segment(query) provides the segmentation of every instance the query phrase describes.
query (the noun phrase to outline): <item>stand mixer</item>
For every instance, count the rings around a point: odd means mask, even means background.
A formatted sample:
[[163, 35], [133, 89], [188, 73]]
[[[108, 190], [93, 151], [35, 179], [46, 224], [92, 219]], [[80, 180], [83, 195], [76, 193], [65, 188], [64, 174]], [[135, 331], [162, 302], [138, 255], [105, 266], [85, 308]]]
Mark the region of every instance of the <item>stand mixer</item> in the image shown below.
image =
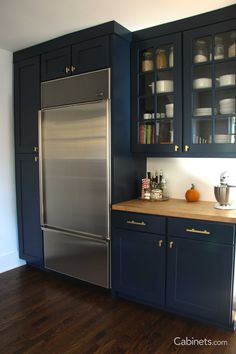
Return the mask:
[[220, 178], [220, 186], [214, 186], [214, 191], [215, 197], [218, 203], [214, 206], [217, 209], [232, 210], [236, 209], [236, 185], [232, 185], [230, 184], [231, 178], [229, 171], [225, 171], [221, 173]]

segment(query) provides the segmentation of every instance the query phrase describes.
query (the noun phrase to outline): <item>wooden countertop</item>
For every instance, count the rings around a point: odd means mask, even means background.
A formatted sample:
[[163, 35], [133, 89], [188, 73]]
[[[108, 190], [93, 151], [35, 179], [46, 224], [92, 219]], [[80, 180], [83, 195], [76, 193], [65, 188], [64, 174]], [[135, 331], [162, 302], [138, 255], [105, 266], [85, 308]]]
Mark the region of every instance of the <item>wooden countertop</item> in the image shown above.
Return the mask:
[[180, 199], [170, 199], [166, 201], [159, 202], [155, 202], [144, 200], [135, 199], [113, 204], [112, 206], [112, 210], [132, 212], [147, 214], [175, 217], [187, 218], [220, 222], [231, 223], [236, 223], [236, 210], [223, 210], [215, 209], [214, 206], [216, 202], [201, 201], [189, 203], [184, 200]]

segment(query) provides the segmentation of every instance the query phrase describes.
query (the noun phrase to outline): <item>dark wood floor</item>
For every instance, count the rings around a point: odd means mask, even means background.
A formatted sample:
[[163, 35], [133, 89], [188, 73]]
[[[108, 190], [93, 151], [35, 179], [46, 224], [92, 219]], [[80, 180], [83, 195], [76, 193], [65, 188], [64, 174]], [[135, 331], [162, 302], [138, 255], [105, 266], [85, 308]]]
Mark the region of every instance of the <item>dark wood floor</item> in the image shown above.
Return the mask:
[[[224, 330], [160, 311], [124, 300], [113, 300], [107, 291], [71, 280], [61, 278], [52, 273], [46, 273], [25, 265], [24, 267], [0, 274], [0, 354], [20, 353], [60, 354], [64, 353], [73, 354], [95, 353], [99, 354], [104, 353], [115, 354], [130, 353], [140, 354], [169, 353], [173, 352], [180, 353], [236, 353], [236, 334]], [[177, 336], [183, 339], [187, 337], [196, 339], [227, 340], [228, 346], [175, 346], [173, 340]]]

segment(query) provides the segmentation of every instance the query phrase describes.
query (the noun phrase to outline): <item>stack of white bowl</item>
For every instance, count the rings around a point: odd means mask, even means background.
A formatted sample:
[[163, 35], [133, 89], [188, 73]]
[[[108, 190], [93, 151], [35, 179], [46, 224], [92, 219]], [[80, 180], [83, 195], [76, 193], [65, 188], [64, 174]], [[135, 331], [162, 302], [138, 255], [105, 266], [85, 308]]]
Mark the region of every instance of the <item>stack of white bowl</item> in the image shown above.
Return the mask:
[[232, 85], [235, 85], [236, 79], [235, 81], [236, 75], [234, 74], [227, 74], [225, 75], [221, 75], [218, 80], [219, 80], [219, 85], [220, 87]]
[[235, 113], [235, 98], [225, 98], [227, 99], [222, 99], [219, 101], [220, 109], [220, 114], [231, 114]]
[[196, 108], [194, 112], [194, 115], [197, 116], [207, 116], [212, 115], [212, 108], [210, 107], [205, 107], [203, 108]]
[[215, 134], [215, 138], [214, 136], [215, 143], [230, 143], [230, 136], [226, 134]]

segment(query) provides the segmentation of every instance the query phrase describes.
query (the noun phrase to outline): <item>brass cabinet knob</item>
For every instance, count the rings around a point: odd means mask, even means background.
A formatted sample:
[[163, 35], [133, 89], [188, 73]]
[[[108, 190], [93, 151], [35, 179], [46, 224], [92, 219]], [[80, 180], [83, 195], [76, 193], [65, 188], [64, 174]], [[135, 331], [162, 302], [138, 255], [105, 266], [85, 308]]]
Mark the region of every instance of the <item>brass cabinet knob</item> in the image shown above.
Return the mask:
[[35, 163], [36, 162], [38, 162], [38, 157], [36, 155], [34, 158]]
[[179, 151], [179, 146], [177, 145], [175, 145], [175, 152]]
[[158, 242], [158, 246], [161, 247], [162, 247], [163, 241], [164, 240], [159, 240]]
[[75, 72], [76, 68], [76, 67], [72, 65], [71, 67], [71, 71], [72, 73]]
[[170, 241], [169, 244], [169, 248], [172, 249], [173, 247], [174, 242], [172, 241]]
[[186, 152], [190, 150], [190, 147], [187, 145], [185, 145], [184, 149]]
[[34, 146], [33, 149], [34, 152], [38, 152], [38, 147]]
[[67, 74], [70, 73], [71, 70], [69, 66], [68, 65], [65, 69], [65, 73]]

